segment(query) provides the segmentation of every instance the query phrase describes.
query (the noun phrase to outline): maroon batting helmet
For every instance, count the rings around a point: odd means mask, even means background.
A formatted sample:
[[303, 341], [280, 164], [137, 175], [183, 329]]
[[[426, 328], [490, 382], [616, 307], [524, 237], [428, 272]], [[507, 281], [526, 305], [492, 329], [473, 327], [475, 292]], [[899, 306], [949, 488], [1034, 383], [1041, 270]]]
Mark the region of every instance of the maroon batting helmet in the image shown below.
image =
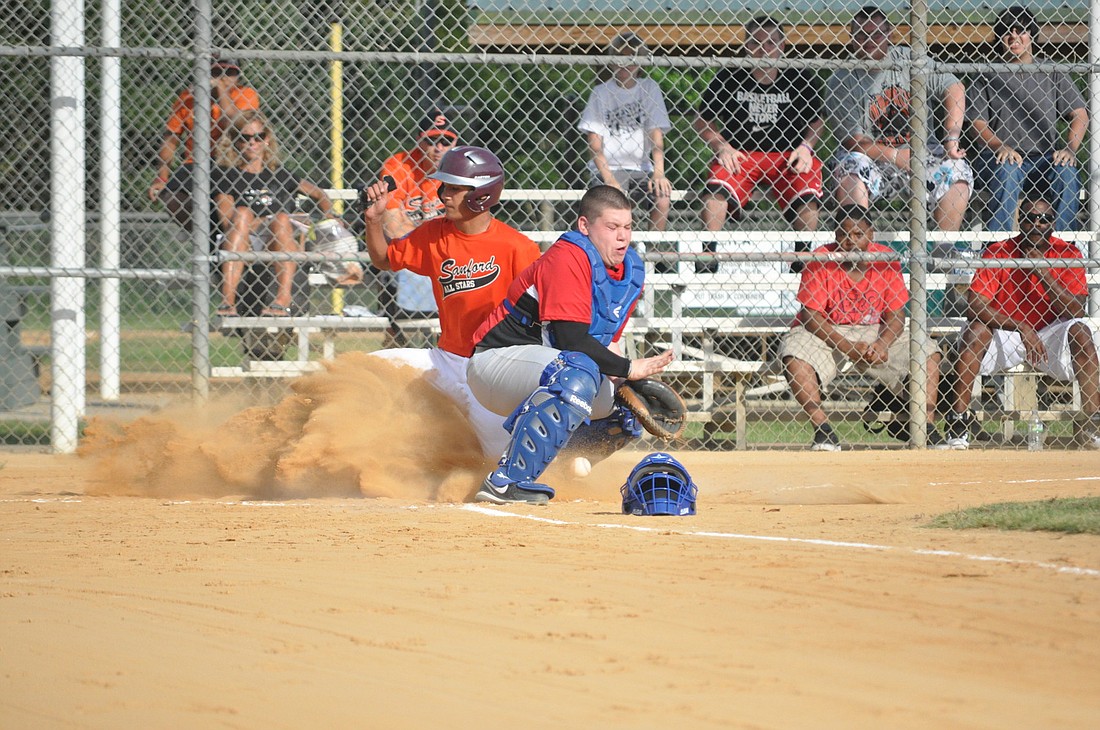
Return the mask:
[[504, 171], [500, 160], [489, 150], [474, 146], [458, 146], [447, 152], [441, 159], [437, 170], [428, 177], [453, 185], [473, 187], [473, 191], [466, 197], [466, 205], [471, 211], [479, 213], [487, 210], [499, 201], [504, 187]]

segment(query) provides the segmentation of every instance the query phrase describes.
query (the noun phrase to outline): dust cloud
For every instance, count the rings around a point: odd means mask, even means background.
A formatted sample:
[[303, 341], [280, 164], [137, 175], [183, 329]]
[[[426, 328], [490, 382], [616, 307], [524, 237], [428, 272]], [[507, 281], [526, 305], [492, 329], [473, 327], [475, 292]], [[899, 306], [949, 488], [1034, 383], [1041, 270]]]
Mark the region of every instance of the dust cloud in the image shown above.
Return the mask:
[[457, 406], [428, 383], [418, 372], [363, 353], [347, 353], [326, 364], [326, 369], [292, 381], [289, 394], [272, 407], [246, 407], [238, 400], [219, 400], [202, 407], [177, 407], [124, 424], [95, 418], [88, 426], [79, 454], [92, 466], [87, 494], [148, 496], [166, 498], [241, 496], [254, 499], [366, 496], [450, 502], [467, 500], [488, 470], [475, 436]]

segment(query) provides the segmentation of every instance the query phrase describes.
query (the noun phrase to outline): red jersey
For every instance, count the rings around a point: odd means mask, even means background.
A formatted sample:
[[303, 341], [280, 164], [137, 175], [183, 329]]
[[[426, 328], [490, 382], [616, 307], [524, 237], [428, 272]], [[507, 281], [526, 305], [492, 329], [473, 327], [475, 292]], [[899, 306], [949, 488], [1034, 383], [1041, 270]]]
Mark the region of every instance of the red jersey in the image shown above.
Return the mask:
[[[579, 246], [559, 241], [552, 245], [543, 256], [521, 272], [508, 289], [507, 300], [519, 311], [525, 313], [537, 311], [536, 322], [563, 321], [587, 323], [592, 322], [592, 266], [585, 253]], [[532, 344], [527, 337], [529, 333], [510, 321], [500, 326], [509, 312], [502, 303], [478, 329], [472, 341], [494, 347], [524, 344]], [[606, 269], [613, 280], [622, 280], [626, 267], [622, 263], [618, 267]], [[612, 340], [619, 341], [626, 320]]]
[[[194, 98], [191, 89], [186, 89], [179, 94], [166, 125], [168, 131], [178, 137], [187, 136], [185, 141], [186, 163], [193, 162], [192, 153], [193, 143], [192, 134], [194, 126]], [[249, 87], [233, 87], [229, 92], [234, 103], [240, 111], [251, 110], [259, 110], [260, 100], [257, 92]], [[212, 99], [211, 108], [211, 143], [216, 142], [221, 133], [221, 127], [218, 123], [222, 115], [222, 110], [216, 101]]]
[[395, 271], [404, 269], [430, 278], [441, 324], [440, 349], [465, 357], [473, 355], [473, 333], [507, 294], [509, 284], [540, 255], [539, 247], [525, 235], [494, 218], [485, 232], [474, 235], [463, 234], [445, 217], [423, 223], [404, 237], [391, 241], [387, 250], [389, 263]]
[[[823, 313], [832, 325], [880, 325], [883, 313], [903, 308], [909, 298], [899, 262], [871, 262], [860, 281], [854, 281], [838, 262], [810, 262], [803, 272], [797, 298], [808, 309]], [[871, 242], [868, 249], [869, 253], [893, 252], [888, 246]], [[834, 242], [816, 249], [815, 253], [838, 251], [838, 244]], [[794, 321], [796, 325], [803, 324], [801, 311]]]
[[[971, 284], [971, 290], [991, 300], [991, 307], [1017, 321], [1026, 322], [1036, 329], [1040, 329], [1058, 320], [1060, 315], [1051, 308], [1051, 301], [1043, 285], [1035, 273], [1020, 269], [991, 269], [977, 269]], [[1056, 279], [1067, 291], [1076, 296], [1085, 296], [1088, 292], [1084, 268], [1052, 268], [1051, 271]], [[1019, 247], [1021, 236], [991, 244], [983, 251], [982, 258], [997, 259], [1025, 258]], [[1082, 254], [1076, 246], [1051, 235], [1045, 258], [1082, 258]]]
[[386, 206], [388, 210], [399, 209], [404, 211], [411, 221], [415, 224], [441, 216], [444, 212], [444, 206], [439, 198], [438, 191], [441, 184], [439, 180], [428, 178], [425, 168], [428, 163], [422, 150], [418, 147], [406, 152], [402, 152], [392, 156], [383, 163], [381, 175], [391, 175], [396, 183], [396, 189], [391, 192]]

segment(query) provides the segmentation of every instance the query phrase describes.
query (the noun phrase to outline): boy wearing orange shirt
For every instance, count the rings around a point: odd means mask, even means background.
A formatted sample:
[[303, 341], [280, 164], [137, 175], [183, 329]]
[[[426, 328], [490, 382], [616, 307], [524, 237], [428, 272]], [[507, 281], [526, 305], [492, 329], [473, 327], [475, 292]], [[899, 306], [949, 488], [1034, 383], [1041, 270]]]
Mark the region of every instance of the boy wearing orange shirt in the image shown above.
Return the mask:
[[[192, 90], [188, 88], [179, 93], [167, 122], [158, 156], [159, 164], [157, 176], [148, 190], [148, 196], [151, 201], [161, 200], [181, 227], [189, 231], [191, 227], [194, 109], [194, 96]], [[260, 100], [256, 90], [239, 84], [241, 69], [236, 61], [226, 58], [216, 58], [211, 65], [211, 150], [224, 129], [232, 125], [242, 112], [260, 109]], [[182, 139], [186, 153], [184, 162], [173, 171], [171, 167]]]
[[497, 156], [482, 147], [459, 146], [446, 153], [431, 177], [441, 182], [439, 193], [445, 215], [425, 222], [402, 237], [388, 240], [382, 221], [390, 199], [384, 182], [375, 183], [366, 190], [367, 206], [364, 211], [366, 244], [373, 266], [385, 271], [407, 270], [430, 278], [442, 330], [437, 346], [429, 349], [393, 349], [378, 351], [376, 355], [421, 369], [433, 386], [456, 401], [468, 417], [487, 456], [497, 457], [507, 444], [510, 435], [503, 429], [503, 418], [483, 408], [471, 394], [466, 381], [466, 364], [473, 351], [473, 334], [489, 314], [507, 296], [507, 289], [515, 277], [541, 255], [537, 243], [492, 216], [490, 208], [498, 202], [504, 186], [504, 170]]

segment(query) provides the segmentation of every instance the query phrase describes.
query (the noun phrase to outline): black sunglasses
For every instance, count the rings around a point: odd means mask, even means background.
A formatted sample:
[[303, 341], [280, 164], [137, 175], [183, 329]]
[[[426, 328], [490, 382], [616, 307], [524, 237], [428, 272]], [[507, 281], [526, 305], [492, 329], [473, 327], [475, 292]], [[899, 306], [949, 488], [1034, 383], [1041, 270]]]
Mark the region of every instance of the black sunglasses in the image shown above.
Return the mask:
[[238, 135], [237, 140], [246, 143], [256, 140], [264, 140], [267, 135], [267, 131], [253, 134], [246, 134], [242, 133]]
[[1034, 224], [1043, 223], [1050, 224], [1054, 222], [1054, 216], [1050, 213], [1027, 213], [1021, 215], [1021, 222], [1024, 222]]
[[220, 68], [216, 67], [216, 68], [211, 69], [211, 76], [215, 78], [223, 76], [229, 76], [231, 77], [240, 75], [240, 70], [235, 68]]
[[457, 139], [445, 134], [441, 134], [439, 135], [431, 135], [424, 138], [429, 145], [437, 145], [447, 147], [454, 145]]

